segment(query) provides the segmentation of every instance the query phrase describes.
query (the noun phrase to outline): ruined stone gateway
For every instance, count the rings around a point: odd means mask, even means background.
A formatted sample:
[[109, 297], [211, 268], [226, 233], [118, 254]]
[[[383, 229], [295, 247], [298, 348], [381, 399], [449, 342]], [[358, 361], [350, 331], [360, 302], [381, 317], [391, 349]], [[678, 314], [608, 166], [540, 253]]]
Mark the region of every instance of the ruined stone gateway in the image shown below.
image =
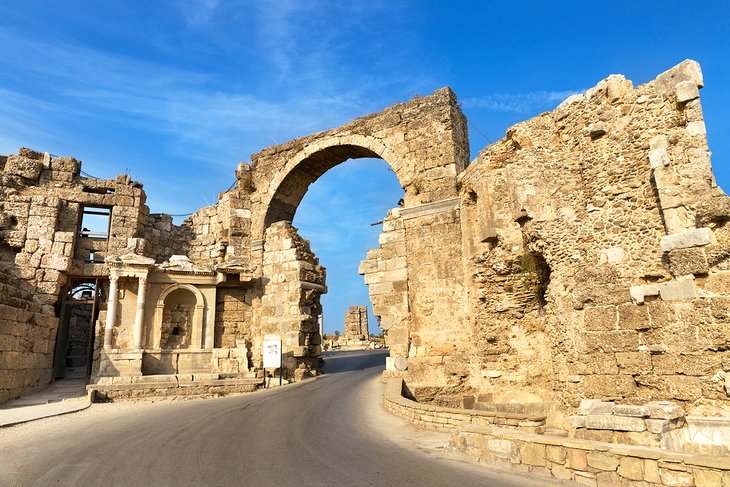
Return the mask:
[[687, 414], [730, 417], [730, 201], [714, 182], [699, 96], [703, 81], [698, 63], [686, 61], [639, 87], [614, 74], [584, 94], [572, 96], [554, 110], [509, 128], [505, 138], [487, 147], [469, 164], [467, 125], [454, 93], [448, 87], [330, 130], [262, 150], [236, 169], [237, 183], [212, 206], [199, 210], [178, 227], [167, 214], [149, 214], [142, 185], [121, 174], [112, 179], [83, 178], [79, 161], [26, 150], [0, 158], [0, 402], [42, 389], [69, 364], [87, 366], [90, 382], [114, 398], [145, 387], [158, 392], [185, 386], [199, 394], [224, 385], [243, 388], [260, 370], [263, 335], [280, 334], [285, 354], [283, 375], [298, 379], [318, 372], [320, 295], [326, 292], [325, 269], [290, 222], [309, 185], [331, 168], [351, 158], [382, 158], [391, 166], [405, 192], [405, 207], [392, 209], [384, 220], [379, 248], [370, 251], [360, 268], [390, 348], [386, 375], [404, 378], [411, 395], [422, 402], [459, 407], [473, 399], [494, 403], [521, 402], [551, 404], [550, 425], [567, 430], [585, 428], [572, 418], [583, 399], [636, 404], [670, 400]]

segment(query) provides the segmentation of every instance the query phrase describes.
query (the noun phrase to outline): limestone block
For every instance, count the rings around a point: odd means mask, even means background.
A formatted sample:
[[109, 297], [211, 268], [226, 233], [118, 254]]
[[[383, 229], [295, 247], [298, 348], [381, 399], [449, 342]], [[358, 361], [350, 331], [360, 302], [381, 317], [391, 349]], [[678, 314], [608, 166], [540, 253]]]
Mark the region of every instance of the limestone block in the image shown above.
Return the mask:
[[568, 449], [568, 464], [572, 470], [584, 471], [588, 468], [587, 459], [587, 452], [583, 450], [575, 449]]
[[683, 276], [676, 281], [660, 285], [659, 286], [659, 296], [665, 301], [669, 301], [693, 299], [696, 295], [693, 276]]
[[603, 249], [599, 252], [600, 254], [600, 262], [609, 264], [613, 265], [618, 264], [626, 260], [626, 253], [623, 248], [619, 247], [612, 247], [607, 249]]
[[658, 135], [651, 138], [649, 143], [650, 149], [657, 149], [662, 148], [666, 149], [669, 145], [668, 138], [667, 136], [662, 134], [663, 135]]
[[662, 237], [660, 244], [663, 251], [668, 252], [674, 250], [707, 245], [711, 243], [712, 239], [712, 230], [706, 227], [701, 228], [690, 229]]
[[579, 471], [574, 473], [574, 479], [575, 483], [586, 486], [591, 487], [596, 487], [597, 485], [596, 474], [588, 472]]
[[652, 433], [659, 434], [663, 434], [668, 432], [682, 427], [685, 423], [684, 419], [682, 416], [681, 418], [671, 419], [646, 419], [645, 422], [647, 426], [647, 430]]
[[679, 471], [662, 468], [660, 468], [660, 475], [662, 482], [665, 486], [678, 487], [692, 487], [694, 484], [694, 479], [692, 474], [688, 472]]
[[585, 309], [584, 314], [584, 325], [586, 330], [593, 331], [611, 330], [615, 329], [618, 321], [618, 314], [615, 306], [608, 306], [604, 307], [590, 307]]
[[612, 412], [613, 414], [619, 416], [624, 416], [640, 418], [646, 418], [650, 416], [649, 410], [645, 406], [633, 405], [614, 405]]
[[610, 75], [604, 81], [606, 88], [606, 94], [607, 98], [610, 103], [615, 103], [633, 90], [633, 85], [631, 81], [626, 79], [623, 75]]
[[659, 472], [658, 463], [656, 460], [648, 459], [644, 459], [643, 463], [644, 471], [644, 480], [648, 482], [657, 484], [661, 483], [661, 480]]
[[648, 311], [647, 311], [646, 307], [641, 307], [634, 304], [626, 304], [618, 306], [618, 320], [619, 328], [626, 330], [644, 329], [651, 328]]
[[721, 472], [702, 469], [697, 468], [693, 470], [694, 476], [694, 485], [697, 487], [724, 487], [723, 482], [723, 475]]
[[630, 457], [621, 457], [619, 463], [618, 472], [620, 476], [631, 480], [635, 480], [639, 481], [644, 479], [644, 467], [642, 459]]
[[614, 456], [606, 453], [594, 452], [589, 452], [587, 455], [587, 463], [590, 467], [605, 471], [614, 471], [618, 468], [619, 464], [619, 460]]
[[682, 276], [692, 274], [707, 274], [709, 271], [709, 265], [704, 250], [700, 248], [688, 248], [669, 251], [669, 259], [672, 272], [675, 276]]
[[551, 470], [552, 474], [556, 479], [563, 480], [571, 480], [573, 477], [571, 470], [560, 465], [554, 464]]
[[676, 94], [678, 103], [685, 103], [689, 101], [694, 99], [699, 98], [699, 90], [696, 81], [688, 81], [690, 80], [677, 83], [675, 87]]
[[664, 219], [667, 230], [672, 233], [685, 230], [694, 227], [696, 222], [693, 214], [690, 213], [683, 205], [682, 207], [670, 208], [663, 208]]
[[670, 95], [676, 93], [676, 86], [683, 82], [691, 82], [700, 88], [704, 86], [702, 72], [699, 63], [688, 59], [659, 75], [654, 83], [656, 91], [661, 94]]
[[591, 139], [597, 139], [601, 137], [607, 133], [607, 127], [606, 123], [602, 122], [597, 122], [589, 125], [588, 130]]
[[561, 465], [564, 464], [567, 456], [567, 453], [565, 448], [561, 446], [547, 445], [545, 455], [547, 460], [551, 462], [556, 463]]
[[545, 445], [527, 442], [523, 444], [520, 452], [521, 454], [521, 460], [523, 464], [538, 466], [546, 466], [546, 458]]
[[594, 415], [596, 414], [586, 416], [586, 428], [591, 429], [623, 431], [634, 431], [639, 432], [647, 430], [644, 420], [640, 418], [619, 416], [603, 415]]
[[634, 303], [643, 304], [645, 296], [655, 296], [659, 295], [664, 301], [671, 301], [693, 299], [696, 295], [693, 275], [683, 276], [674, 281], [658, 284], [654, 284], [638, 286], [632, 286], [630, 289], [631, 298]]
[[504, 458], [509, 458], [512, 454], [512, 449], [513, 445], [511, 441], [493, 438], [489, 438], [487, 441], [487, 446], [490, 451], [495, 454]]
[[15, 175], [31, 180], [37, 180], [43, 168], [43, 162], [38, 160], [32, 159], [18, 155], [9, 155], [7, 159], [4, 170], [6, 174]]
[[654, 149], [650, 149], [649, 156], [650, 168], [655, 169], [667, 166], [670, 164], [669, 156], [665, 147], [661, 147]]
[[695, 121], [687, 123], [686, 130], [689, 136], [701, 136], [706, 135], [706, 127], [704, 121]]
[[581, 401], [578, 411], [578, 414], [583, 415], [587, 415], [591, 414], [595, 415], [606, 414], [611, 414], [615, 405], [614, 402], [607, 401], [603, 401], [596, 399], [585, 399]]
[[684, 412], [682, 408], [667, 401], [656, 401], [647, 403], [646, 406], [649, 412], [649, 417], [653, 419], [675, 419], [684, 417]]
[[[642, 350], [635, 352], [619, 352], [615, 354], [617, 364], [624, 373], [633, 374], [638, 374], [650, 369], [652, 365], [650, 352], [648, 354], [648, 346], [646, 350]], [[618, 413], [621, 415], [632, 416], [632, 414], [628, 414]], [[616, 407], [624, 408], [624, 406], [617, 405]]]

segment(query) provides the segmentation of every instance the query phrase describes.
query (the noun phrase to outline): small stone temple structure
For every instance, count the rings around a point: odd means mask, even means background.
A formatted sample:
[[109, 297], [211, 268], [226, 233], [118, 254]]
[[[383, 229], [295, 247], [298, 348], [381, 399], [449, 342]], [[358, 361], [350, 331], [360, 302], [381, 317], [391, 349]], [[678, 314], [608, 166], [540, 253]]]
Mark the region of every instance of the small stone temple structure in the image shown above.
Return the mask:
[[86, 364], [90, 383], [112, 395], [158, 383], [193, 390], [244, 383], [260, 370], [263, 335], [278, 334], [284, 345], [283, 375], [297, 379], [317, 373], [321, 346], [320, 295], [326, 292], [325, 269], [290, 222], [310, 184], [331, 168], [351, 158], [381, 158], [388, 162], [405, 192], [404, 205], [385, 216], [379, 247], [370, 251], [359, 266], [390, 349], [386, 375], [404, 378], [410, 394], [422, 402], [454, 406], [471, 397], [487, 403], [536, 402], [550, 405], [550, 425], [570, 432], [581, 428], [582, 400], [631, 405], [668, 401], [689, 417], [714, 416], [718, 426], [730, 415], [730, 201], [714, 181], [699, 94], [704, 82], [698, 63], [687, 60], [640, 87], [619, 75], [611, 75], [583, 94], [571, 96], [553, 110], [509, 128], [504, 138], [483, 149], [470, 163], [467, 124], [455, 94], [448, 87], [326, 131], [264, 149], [236, 167], [236, 185], [178, 226], [169, 215], [149, 213], [142, 184], [123, 174], [107, 180], [82, 176], [80, 161], [25, 149], [0, 159], [0, 402], [42, 389], [68, 365]]

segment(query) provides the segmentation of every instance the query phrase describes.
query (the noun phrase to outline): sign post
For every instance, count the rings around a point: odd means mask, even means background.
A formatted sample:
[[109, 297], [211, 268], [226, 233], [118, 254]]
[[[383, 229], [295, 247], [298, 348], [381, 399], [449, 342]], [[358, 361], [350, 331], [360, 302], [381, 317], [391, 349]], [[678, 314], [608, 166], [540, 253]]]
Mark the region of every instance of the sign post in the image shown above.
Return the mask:
[[282, 341], [280, 335], [274, 335], [268, 334], [264, 336], [263, 349], [263, 365], [264, 369], [273, 368], [279, 368], [280, 372], [280, 387], [282, 384]]

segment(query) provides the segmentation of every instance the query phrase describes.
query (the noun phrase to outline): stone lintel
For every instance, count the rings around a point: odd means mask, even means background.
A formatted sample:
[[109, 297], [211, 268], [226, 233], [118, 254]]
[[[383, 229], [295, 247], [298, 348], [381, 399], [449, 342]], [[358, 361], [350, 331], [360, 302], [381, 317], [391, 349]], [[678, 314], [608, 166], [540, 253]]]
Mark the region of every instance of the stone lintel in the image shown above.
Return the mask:
[[658, 296], [665, 301], [674, 301], [694, 298], [696, 294], [693, 274], [686, 276], [682, 276], [673, 281], [657, 284], [652, 284], [630, 287], [630, 294], [632, 301], [636, 304], [643, 304], [646, 296]]
[[697, 228], [684, 230], [673, 234], [662, 237], [660, 244], [663, 251], [668, 252], [672, 250], [703, 246], [711, 243], [712, 239], [712, 232], [710, 228], [705, 227], [701, 228]]
[[400, 216], [405, 220], [451, 211], [459, 208], [460, 202], [460, 198], [457, 197], [424, 204], [416, 206], [400, 209]]

